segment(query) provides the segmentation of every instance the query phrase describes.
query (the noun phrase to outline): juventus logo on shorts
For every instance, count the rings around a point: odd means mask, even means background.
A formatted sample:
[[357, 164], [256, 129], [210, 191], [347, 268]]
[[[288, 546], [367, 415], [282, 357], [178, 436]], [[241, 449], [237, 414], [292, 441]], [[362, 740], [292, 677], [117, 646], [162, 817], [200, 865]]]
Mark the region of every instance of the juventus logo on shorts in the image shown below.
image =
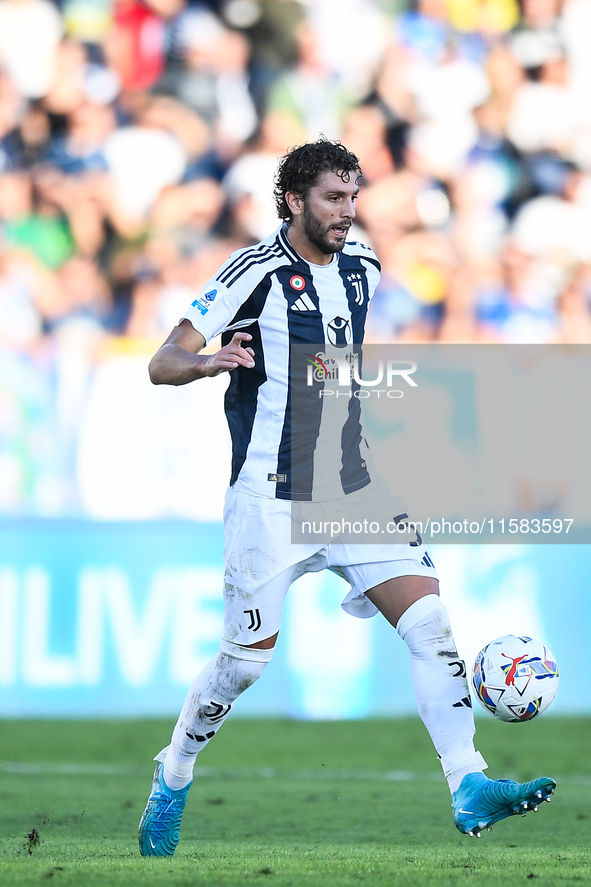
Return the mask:
[[262, 621], [261, 619], [260, 610], [257, 608], [243, 611], [245, 614], [250, 616], [250, 623], [247, 627], [247, 630], [251, 630], [255, 632], [261, 628]]

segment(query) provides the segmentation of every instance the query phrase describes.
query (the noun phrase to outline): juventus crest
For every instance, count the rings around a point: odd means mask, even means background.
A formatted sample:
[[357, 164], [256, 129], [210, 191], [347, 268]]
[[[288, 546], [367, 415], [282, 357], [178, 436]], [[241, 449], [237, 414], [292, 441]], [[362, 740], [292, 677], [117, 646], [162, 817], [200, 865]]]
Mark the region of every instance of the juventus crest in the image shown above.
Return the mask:
[[362, 306], [365, 298], [362, 281], [362, 274], [355, 272], [347, 275], [347, 281], [352, 284], [355, 292], [355, 302], [358, 306]]

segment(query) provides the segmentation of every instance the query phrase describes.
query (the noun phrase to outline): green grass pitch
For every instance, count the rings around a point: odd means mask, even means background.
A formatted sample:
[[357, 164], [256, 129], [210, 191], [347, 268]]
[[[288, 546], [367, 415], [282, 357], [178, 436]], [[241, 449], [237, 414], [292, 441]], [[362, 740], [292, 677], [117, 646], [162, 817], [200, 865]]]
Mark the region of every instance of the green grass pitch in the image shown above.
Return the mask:
[[591, 884], [591, 719], [549, 716], [525, 725], [505, 725], [484, 717], [478, 720], [478, 746], [490, 763], [489, 775], [526, 780], [543, 774], [555, 777], [559, 785], [551, 804], [543, 804], [538, 814], [506, 819], [479, 840], [458, 834], [451, 819], [449, 794], [426, 732], [417, 719], [322, 722], [233, 719], [199, 758], [198, 774], [187, 805], [179, 848], [172, 859], [141, 859], [137, 850], [137, 826], [151, 784], [152, 756], [168, 739], [173, 720], [3, 721], [0, 728], [0, 886], [9, 887], [51, 884], [70, 887], [146, 886], [232, 887], [245, 884], [272, 887], [347, 887], [360, 884], [429, 887]]

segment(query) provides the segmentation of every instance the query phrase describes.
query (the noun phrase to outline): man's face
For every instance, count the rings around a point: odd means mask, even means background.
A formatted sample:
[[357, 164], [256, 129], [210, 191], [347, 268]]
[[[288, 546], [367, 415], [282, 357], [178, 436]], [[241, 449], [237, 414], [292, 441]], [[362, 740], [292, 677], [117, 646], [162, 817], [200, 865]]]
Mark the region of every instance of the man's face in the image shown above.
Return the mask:
[[338, 173], [327, 171], [321, 175], [317, 183], [311, 187], [304, 200], [302, 220], [302, 233], [320, 253], [331, 255], [342, 250], [350, 227], [355, 216], [355, 201], [359, 192], [360, 173], [344, 173], [345, 179]]

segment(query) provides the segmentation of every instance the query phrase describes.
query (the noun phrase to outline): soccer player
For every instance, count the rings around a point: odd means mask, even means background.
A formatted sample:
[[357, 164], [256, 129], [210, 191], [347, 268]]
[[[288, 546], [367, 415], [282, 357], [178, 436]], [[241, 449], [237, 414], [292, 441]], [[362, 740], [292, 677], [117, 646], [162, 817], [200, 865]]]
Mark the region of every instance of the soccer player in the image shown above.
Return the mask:
[[[362, 178], [357, 157], [340, 144], [323, 139], [291, 149], [280, 161], [274, 192], [282, 226], [261, 244], [236, 251], [206, 285], [150, 362], [150, 377], [154, 384], [180, 385], [228, 371], [231, 378], [224, 402], [233, 448], [231, 478], [224, 509], [224, 627], [219, 652], [197, 676], [188, 693], [170, 742], [158, 755], [152, 790], [139, 826], [140, 853], [145, 856], [171, 856], [180, 838], [180, 826], [196, 758], [226, 719], [236, 698], [257, 680], [272, 657], [280, 627], [282, 606], [290, 585], [305, 572], [329, 568], [348, 581], [350, 588], [342, 607], [361, 618], [381, 612], [406, 643], [410, 652], [413, 683], [419, 711], [433, 742], [450, 787], [454, 821], [460, 832], [480, 836], [480, 830], [510, 815], [536, 809], [541, 800], [549, 800], [556, 783], [546, 777], [524, 784], [485, 777], [486, 763], [473, 744], [474, 724], [464, 663], [458, 657], [446, 608], [440, 598], [435, 568], [420, 539], [396, 544], [291, 543], [290, 500], [314, 498], [315, 446], [299, 457], [307, 468], [297, 482], [292, 478], [290, 452], [292, 442], [290, 348], [291, 344], [339, 346], [362, 342], [368, 305], [379, 279], [379, 262], [370, 248], [347, 239]], [[353, 403], [335, 462], [342, 499], [363, 495], [372, 482]], [[214, 354], [201, 354], [203, 346], [222, 333], [222, 348]]]

